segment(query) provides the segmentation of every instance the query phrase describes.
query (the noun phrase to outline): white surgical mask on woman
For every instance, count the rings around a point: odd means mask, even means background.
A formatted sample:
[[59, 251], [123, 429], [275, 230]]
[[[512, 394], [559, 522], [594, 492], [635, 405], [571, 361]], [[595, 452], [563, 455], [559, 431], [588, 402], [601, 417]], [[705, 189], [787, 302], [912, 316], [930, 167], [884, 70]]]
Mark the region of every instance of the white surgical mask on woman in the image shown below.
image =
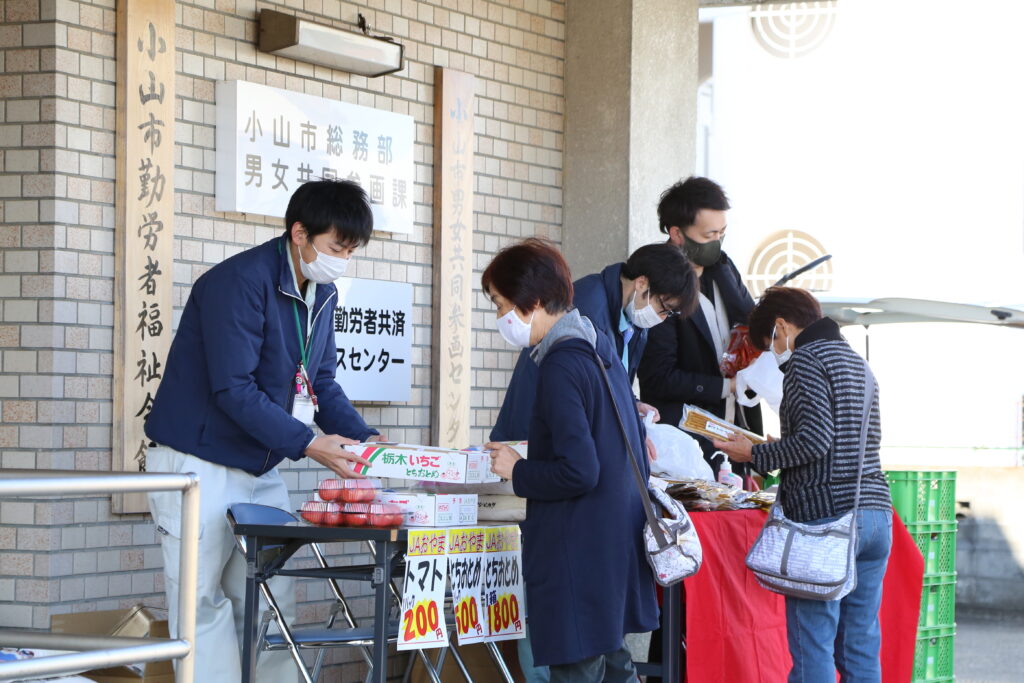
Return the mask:
[[530, 341], [532, 328], [533, 314], [528, 322], [523, 322], [513, 308], [506, 314], [496, 319], [496, 325], [499, 333], [507, 343], [517, 348], [525, 348], [530, 346]]
[[333, 256], [319, 252], [310, 240], [308, 244], [313, 248], [315, 255], [313, 262], [307, 263], [300, 257], [300, 268], [303, 275], [310, 280], [318, 284], [328, 284], [344, 276], [350, 259]]
[[648, 303], [644, 308], [637, 310], [635, 303], [637, 293], [634, 288], [633, 297], [627, 305], [625, 311], [627, 318], [636, 326], [643, 329], [648, 329], [662, 322], [662, 318], [655, 310], [650, 300], [650, 289], [647, 289]]
[[773, 328], [771, 344], [771, 350], [779, 366], [780, 366], [787, 362], [792, 355], [792, 351], [789, 347], [790, 341], [788, 336], [786, 340], [786, 347], [784, 351], [780, 353], [775, 351], [775, 347], [774, 344], [776, 336], [776, 328]]

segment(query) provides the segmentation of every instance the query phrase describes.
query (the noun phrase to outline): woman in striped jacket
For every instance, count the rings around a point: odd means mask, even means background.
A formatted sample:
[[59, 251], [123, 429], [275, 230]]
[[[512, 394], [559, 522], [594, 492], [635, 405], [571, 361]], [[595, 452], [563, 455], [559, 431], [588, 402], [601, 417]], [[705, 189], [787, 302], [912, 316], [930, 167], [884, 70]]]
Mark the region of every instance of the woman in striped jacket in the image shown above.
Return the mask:
[[[837, 323], [823, 316], [819, 304], [809, 292], [797, 288], [775, 287], [768, 289], [748, 317], [751, 342], [772, 352], [784, 373], [784, 391], [780, 409], [782, 438], [755, 446], [743, 437], [714, 444], [736, 461], [751, 461], [759, 471], [781, 470], [779, 501], [790, 520], [818, 525], [833, 521], [853, 509], [857, 485], [860, 435], [866, 386], [866, 364], [841, 335]], [[841, 600], [823, 601], [786, 597], [787, 635], [793, 666], [789, 676], [790, 683], [834, 683], [837, 667], [843, 681], [880, 682], [880, 633], [878, 611], [891, 543], [891, 497], [879, 460], [881, 432], [877, 392], [871, 406], [861, 481], [861, 496], [857, 516], [856, 589]]]

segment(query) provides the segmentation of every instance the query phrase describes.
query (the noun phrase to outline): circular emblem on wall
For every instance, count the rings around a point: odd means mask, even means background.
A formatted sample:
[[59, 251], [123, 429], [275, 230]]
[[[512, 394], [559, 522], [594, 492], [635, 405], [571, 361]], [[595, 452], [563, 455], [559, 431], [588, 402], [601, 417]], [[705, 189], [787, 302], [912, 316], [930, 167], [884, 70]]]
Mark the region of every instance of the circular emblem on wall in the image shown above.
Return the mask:
[[827, 39], [834, 25], [836, 16], [836, 2], [797, 2], [751, 8], [751, 28], [756, 40], [768, 53], [781, 58], [797, 58], [814, 51]]
[[[828, 253], [820, 242], [805, 232], [794, 230], [784, 230], [772, 234], [762, 242], [754, 252], [747, 273], [747, 286], [756, 299], [767, 287], [772, 285], [784, 276]], [[832, 261], [826, 262], [786, 283], [787, 286], [798, 287], [815, 291], [829, 291], [832, 285]]]

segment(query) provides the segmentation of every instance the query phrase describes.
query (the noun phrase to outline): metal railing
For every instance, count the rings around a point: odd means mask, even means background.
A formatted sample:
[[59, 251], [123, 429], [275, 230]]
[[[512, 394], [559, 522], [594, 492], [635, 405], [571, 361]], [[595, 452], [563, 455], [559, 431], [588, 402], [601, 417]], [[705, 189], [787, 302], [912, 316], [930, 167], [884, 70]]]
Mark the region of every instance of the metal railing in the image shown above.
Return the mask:
[[70, 650], [70, 653], [39, 657], [20, 661], [0, 663], [0, 681], [49, 676], [133, 664], [173, 659], [181, 660], [176, 671], [178, 683], [193, 683], [199, 525], [199, 480], [196, 474], [126, 473], [102, 473], [49, 470], [28, 470], [11, 469], [0, 471], [0, 498], [11, 497], [168, 491], [182, 491], [179, 615], [177, 638], [139, 638], [62, 634], [26, 629], [0, 628], [0, 645], [11, 647], [32, 647], [57, 650]]

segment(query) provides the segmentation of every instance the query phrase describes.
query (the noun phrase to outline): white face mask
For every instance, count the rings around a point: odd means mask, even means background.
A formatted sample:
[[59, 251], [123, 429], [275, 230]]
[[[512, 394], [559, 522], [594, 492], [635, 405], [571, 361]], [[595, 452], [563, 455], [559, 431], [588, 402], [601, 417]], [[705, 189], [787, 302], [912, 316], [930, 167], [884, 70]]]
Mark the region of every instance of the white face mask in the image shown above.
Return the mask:
[[310, 240], [308, 245], [313, 248], [315, 255], [314, 260], [307, 264], [299, 254], [300, 268], [303, 275], [310, 280], [318, 284], [328, 284], [344, 276], [350, 259], [336, 257], [319, 252]]
[[776, 336], [776, 329], [773, 327], [772, 338], [770, 348], [779, 366], [780, 366], [787, 362], [792, 355], [792, 351], [789, 347], [790, 341], [787, 337], [786, 343], [786, 347], [784, 351], [780, 353], [775, 351], [775, 347], [774, 344]]
[[499, 333], [507, 343], [517, 348], [525, 348], [530, 346], [530, 342], [532, 327], [533, 316], [532, 314], [529, 322], [523, 322], [513, 308], [506, 314], [496, 319], [496, 326]]
[[633, 297], [627, 305], [625, 311], [627, 318], [636, 326], [643, 329], [649, 329], [662, 322], [662, 318], [655, 310], [653, 306], [650, 302], [650, 289], [647, 290], [648, 303], [644, 308], [637, 310], [635, 304], [637, 293], [634, 289]]

